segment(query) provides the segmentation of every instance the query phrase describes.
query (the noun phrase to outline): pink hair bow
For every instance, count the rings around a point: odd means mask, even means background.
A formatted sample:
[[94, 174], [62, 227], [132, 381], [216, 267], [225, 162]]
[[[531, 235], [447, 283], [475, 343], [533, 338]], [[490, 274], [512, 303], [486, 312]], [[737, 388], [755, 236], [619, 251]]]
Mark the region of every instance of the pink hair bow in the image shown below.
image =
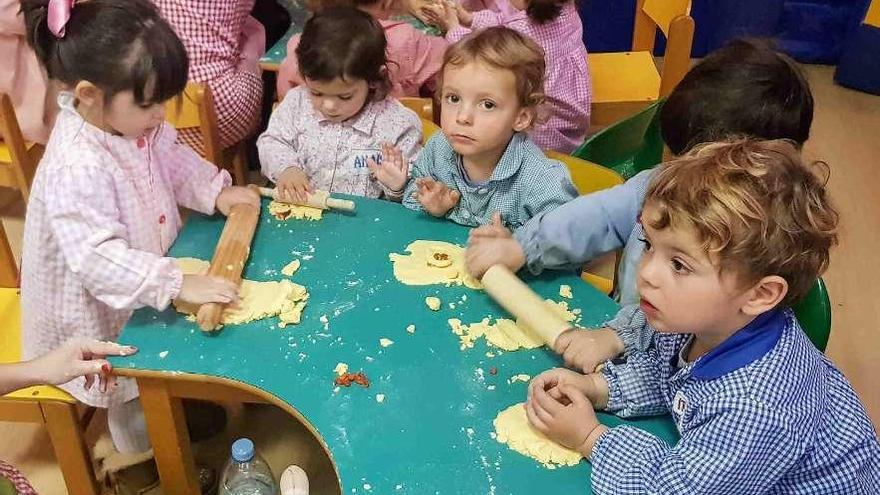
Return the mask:
[[71, 15], [75, 0], [50, 0], [48, 4], [48, 17], [47, 22], [50, 30], [57, 38], [63, 38], [65, 34], [65, 27]]

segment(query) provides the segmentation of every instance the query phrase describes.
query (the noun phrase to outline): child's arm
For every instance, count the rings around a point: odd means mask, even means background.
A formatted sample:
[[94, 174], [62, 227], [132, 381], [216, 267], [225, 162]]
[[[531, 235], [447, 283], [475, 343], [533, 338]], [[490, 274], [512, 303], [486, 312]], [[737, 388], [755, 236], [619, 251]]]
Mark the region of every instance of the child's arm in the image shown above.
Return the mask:
[[176, 131], [167, 124], [163, 124], [158, 137], [158, 144], [156, 148], [157, 161], [162, 164], [163, 170], [167, 173], [174, 192], [175, 200], [181, 206], [210, 215], [214, 213], [217, 198], [223, 189], [231, 185], [232, 179], [227, 171], [221, 170], [201, 157], [188, 146], [176, 143]]
[[296, 57], [295, 52], [300, 40], [300, 34], [295, 34], [289, 41], [287, 45], [287, 55], [279, 66], [277, 77], [276, 89], [279, 100], [283, 100], [287, 93], [293, 88], [303, 84], [302, 78], [298, 68], [298, 61]]
[[272, 113], [266, 131], [257, 139], [257, 146], [263, 174], [271, 180], [277, 183], [284, 172], [292, 168], [302, 171], [304, 166], [300, 152], [298, 116], [302, 114], [303, 94], [299, 90], [290, 91], [281, 103]]
[[571, 201], [578, 196], [577, 192], [566, 169], [560, 164], [549, 168], [528, 184], [528, 189], [523, 206], [529, 219], [541, 214], [549, 212]]
[[[411, 110], [400, 108], [401, 126], [395, 126], [399, 130], [391, 135], [391, 143], [382, 143], [382, 163], [378, 164], [372, 159], [368, 159], [368, 166], [381, 185], [386, 196], [394, 201], [400, 201], [403, 195], [408, 181], [410, 164], [416, 160], [421, 149], [422, 133], [421, 121]], [[386, 129], [389, 133], [392, 129]]]

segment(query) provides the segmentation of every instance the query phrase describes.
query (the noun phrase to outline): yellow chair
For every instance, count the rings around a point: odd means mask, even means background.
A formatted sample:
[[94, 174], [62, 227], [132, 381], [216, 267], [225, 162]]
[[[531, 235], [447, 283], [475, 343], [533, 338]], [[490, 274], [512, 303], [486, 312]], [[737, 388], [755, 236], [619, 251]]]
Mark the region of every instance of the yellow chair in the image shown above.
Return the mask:
[[[614, 171], [602, 166], [570, 155], [566, 155], [555, 151], [546, 151], [545, 155], [549, 158], [563, 162], [567, 167], [571, 175], [574, 184], [579, 194], [583, 195], [616, 186], [623, 183], [624, 179]], [[581, 275], [582, 279], [596, 288], [604, 294], [610, 294], [614, 288], [614, 282], [617, 265], [617, 253], [612, 252], [602, 256], [588, 263]]]
[[414, 111], [421, 119], [436, 122], [434, 112], [434, 103], [431, 98], [411, 97], [403, 97], [398, 99], [402, 105]]
[[432, 121], [428, 119], [423, 118], [421, 119], [422, 125], [422, 129], [423, 133], [422, 144], [425, 145], [430, 138], [437, 132], [440, 131], [440, 127]]
[[244, 140], [225, 149], [221, 149], [215, 104], [209, 86], [190, 81], [183, 92], [169, 101], [166, 106], [166, 120], [179, 130], [188, 129], [199, 129], [203, 148], [196, 150], [207, 160], [219, 167], [230, 171], [236, 184], [244, 186], [247, 182], [246, 174], [248, 169], [246, 150]]
[[[632, 51], [615, 53], [588, 53], [588, 61], [592, 82], [592, 108], [591, 125], [606, 126], [638, 111], [670, 93], [689, 70], [694, 31], [694, 20], [690, 16], [691, 0], [637, 0], [632, 47]], [[667, 41], [662, 64], [662, 72], [658, 72], [653, 56], [655, 35], [658, 28], [663, 34]]]
[[[40, 423], [46, 427], [69, 494], [74, 495], [99, 495], [99, 491], [89, 454], [83, 435], [84, 426], [92, 415], [88, 411], [81, 420], [77, 408], [77, 401], [63, 390], [50, 386], [35, 386], [19, 390], [0, 397], [0, 421]], [[18, 273], [5, 232], [0, 224], [0, 303], [0, 363], [12, 363], [21, 361], [21, 314], [19, 290], [16, 286]]]
[[33, 179], [36, 167], [43, 153], [43, 146], [37, 144], [25, 142], [18, 123], [11, 100], [7, 94], [0, 93], [0, 187], [11, 187], [19, 190], [26, 205], [29, 195], [30, 185]]

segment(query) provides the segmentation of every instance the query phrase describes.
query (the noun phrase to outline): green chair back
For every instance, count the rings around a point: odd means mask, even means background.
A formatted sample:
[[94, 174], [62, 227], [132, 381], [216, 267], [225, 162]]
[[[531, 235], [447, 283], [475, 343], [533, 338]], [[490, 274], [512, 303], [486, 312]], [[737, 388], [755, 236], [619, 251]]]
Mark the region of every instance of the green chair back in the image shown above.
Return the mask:
[[820, 351], [824, 352], [829, 339], [831, 327], [831, 305], [827, 289], [823, 280], [819, 278], [805, 297], [792, 308], [803, 330], [812, 342]]
[[638, 113], [606, 128], [587, 139], [572, 155], [601, 165], [613, 170], [626, 179], [630, 178], [640, 172], [654, 167], [662, 161], [664, 143], [660, 132], [659, 111], [665, 100], [661, 99]]

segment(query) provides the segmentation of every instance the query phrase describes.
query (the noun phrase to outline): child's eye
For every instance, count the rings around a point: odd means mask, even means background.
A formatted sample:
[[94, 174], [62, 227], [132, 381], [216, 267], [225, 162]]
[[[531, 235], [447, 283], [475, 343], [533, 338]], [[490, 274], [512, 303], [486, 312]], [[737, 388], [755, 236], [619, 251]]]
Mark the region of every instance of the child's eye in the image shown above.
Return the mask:
[[445, 98], [448, 103], [455, 104], [459, 103], [460, 99], [459, 95], [453, 94], [447, 94]]
[[671, 265], [673, 269], [676, 274], [688, 274], [691, 270], [684, 264], [680, 260], [673, 258], [671, 261]]
[[482, 100], [484, 101], [480, 102], [480, 106], [485, 110], [491, 110], [495, 108], [496, 104], [493, 102], [489, 100]]
[[651, 250], [652, 246], [651, 242], [648, 239], [644, 238], [640, 238], [638, 239], [644, 246], [644, 251], [648, 252], [649, 251]]
[[352, 97], [352, 95], [341, 95], [340, 94], [339, 99], [343, 101], [347, 101], [351, 99]]

